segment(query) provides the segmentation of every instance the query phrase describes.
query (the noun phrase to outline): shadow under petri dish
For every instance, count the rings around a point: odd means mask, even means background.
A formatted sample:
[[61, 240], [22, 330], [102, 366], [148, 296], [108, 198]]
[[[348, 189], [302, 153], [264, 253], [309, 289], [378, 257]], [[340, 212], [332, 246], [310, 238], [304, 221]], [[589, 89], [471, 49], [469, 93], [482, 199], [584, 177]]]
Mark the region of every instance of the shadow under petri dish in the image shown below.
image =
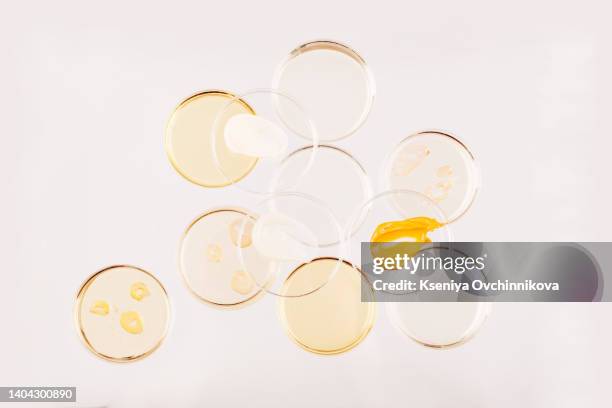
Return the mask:
[[[257, 257], [255, 248], [252, 244], [251, 230], [256, 219], [245, 210], [232, 208], [225, 208], [210, 211], [202, 215], [189, 225], [181, 241], [179, 259], [179, 268], [189, 290], [199, 299], [210, 305], [222, 308], [236, 308], [249, 304], [265, 292], [262, 287], [257, 285], [252, 273], [265, 273], [268, 265]], [[240, 250], [248, 258], [255, 271], [245, 271], [238, 254]]]
[[[219, 113], [225, 111], [220, 123], [225, 123], [232, 117], [239, 114], [256, 114], [246, 102], [234, 103], [228, 108], [223, 110], [235, 96], [225, 91], [204, 91], [188, 98], [178, 105], [168, 122], [165, 134], [165, 149], [171, 164], [182, 177], [196, 184], [206, 187], [223, 187], [234, 183], [248, 175], [257, 163], [257, 158], [232, 152], [225, 143], [222, 132], [213, 132], [213, 126]], [[214, 160], [212, 138], [216, 141], [215, 157], [223, 171], [221, 171]]]
[[95, 354], [104, 359], [116, 362], [132, 361], [146, 357], [159, 347], [166, 335], [169, 327], [170, 309], [167, 293], [161, 283], [151, 273], [133, 266], [121, 265], [106, 268], [92, 275], [81, 287], [76, 299], [75, 314], [77, 329], [86, 346]]
[[[277, 69], [273, 82], [273, 87], [296, 98], [311, 116], [316, 126], [322, 141], [333, 141], [347, 137], [353, 133], [363, 124], [369, 113], [373, 102], [375, 91], [374, 80], [363, 58], [348, 46], [333, 41], [316, 41], [301, 45], [292, 51]], [[279, 102], [278, 107], [279, 115], [288, 126], [298, 130], [290, 111]]]
[[406, 189], [416, 191], [425, 195], [437, 204], [447, 217], [447, 222], [453, 222], [466, 212], [474, 200], [478, 190], [480, 181], [478, 169], [473, 156], [466, 146], [455, 137], [445, 133], [433, 131], [426, 131], [409, 136], [400, 142], [387, 160], [384, 175], [387, 188], [394, 189]]
[[319, 258], [297, 268], [285, 281], [285, 289], [289, 291], [299, 290], [301, 286], [310, 287], [317, 279], [326, 279], [330, 268], [338, 268], [333, 276], [324, 287], [306, 296], [295, 298], [283, 297], [279, 298], [279, 315], [289, 336], [299, 345], [306, 350], [317, 354], [328, 355], [343, 353], [357, 346], [369, 333], [374, 323], [377, 305], [373, 302], [373, 292], [368, 291], [371, 301], [362, 301], [362, 280], [365, 279], [360, 270], [347, 262], [342, 261], [338, 269], [339, 260], [334, 258]]

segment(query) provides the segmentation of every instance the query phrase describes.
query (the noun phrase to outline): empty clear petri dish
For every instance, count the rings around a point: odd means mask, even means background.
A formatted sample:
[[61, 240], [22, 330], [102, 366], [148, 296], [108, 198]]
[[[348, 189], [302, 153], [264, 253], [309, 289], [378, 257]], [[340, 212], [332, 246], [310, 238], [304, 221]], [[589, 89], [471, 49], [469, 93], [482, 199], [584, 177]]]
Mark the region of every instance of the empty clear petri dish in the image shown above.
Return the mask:
[[[335, 217], [328, 207], [318, 199], [300, 193], [279, 193], [268, 197], [252, 208], [252, 213], [256, 215], [256, 220], [252, 225], [246, 219], [238, 229], [240, 239], [248, 237], [253, 246], [240, 246], [236, 248], [242, 269], [251, 276], [256, 286], [274, 295], [286, 297], [298, 297], [309, 295], [324, 286], [328, 280], [332, 278], [335, 272], [335, 268], [330, 268], [325, 279], [312, 280], [310, 288], [303, 285], [290, 290], [284, 287], [285, 279], [299, 266], [318, 258], [327, 257], [339, 259], [336, 263], [339, 268], [342, 259], [346, 259], [346, 249], [342, 230]], [[323, 243], [334, 242], [329, 246]]]
[[[315, 126], [297, 100], [283, 93], [272, 89], [257, 89], [232, 98], [221, 108], [212, 126], [214, 133], [221, 136], [217, 138], [211, 138], [212, 163], [226, 179], [227, 184], [231, 184], [244, 191], [255, 194], [266, 195], [276, 192], [292, 190], [301, 177], [309, 171], [318, 149], [319, 141]], [[289, 184], [277, 183], [272, 190], [270, 180], [275, 178], [287, 154], [302, 146], [304, 142], [303, 136], [312, 147], [292, 180], [284, 180]], [[227, 150], [239, 156], [251, 157], [257, 164], [246, 178], [236, 178], [225, 163]], [[295, 126], [300, 131], [299, 136], [295, 129], [287, 126], [279, 117], [274, 104], [280, 101], [287, 111], [291, 111]], [[232, 115], [244, 102], [248, 103], [254, 111]]]
[[[210, 305], [221, 308], [236, 308], [248, 305], [259, 298], [264, 292], [251, 277], [261, 272], [267, 265], [254, 256], [255, 252], [250, 233], [256, 218], [246, 210], [237, 208], [219, 208], [208, 211], [197, 218], [188, 226], [181, 240], [179, 254], [179, 269], [188, 288], [198, 299]], [[253, 274], [245, 272], [238, 256], [239, 248], [248, 259], [253, 269]], [[262, 283], [264, 278], [258, 278]]]
[[480, 329], [486, 320], [491, 310], [491, 304], [484, 302], [395, 302], [386, 304], [386, 310], [392, 324], [402, 333], [422, 345], [433, 348], [447, 348], [463, 344], [474, 336]]
[[[301, 172], [312, 155], [312, 146], [303, 147], [291, 153], [284, 159], [277, 176], [273, 181], [273, 186], [275, 190], [277, 185], [294, 185], [293, 191], [303, 193], [317, 198], [324, 202], [332, 211], [344, 229], [348, 228], [349, 217], [372, 196], [372, 188], [364, 167], [348, 152], [337, 147], [326, 145], [320, 145], [313, 163], [308, 172], [302, 176]], [[324, 242], [326, 246], [334, 242]]]
[[152, 274], [135, 266], [118, 265], [108, 267], [94, 274], [85, 281], [77, 294], [75, 308], [75, 321], [79, 335], [88, 349], [98, 356], [109, 361], [120, 362], [134, 361], [148, 356], [160, 346], [168, 331], [170, 318], [170, 307], [167, 293], [163, 286]]
[[435, 131], [425, 131], [417, 133], [406, 138], [399, 143], [384, 163], [383, 172], [383, 185], [389, 190], [402, 189], [417, 191], [427, 196], [437, 204], [447, 216], [449, 222], [453, 222], [464, 214], [473, 203], [480, 185], [480, 174], [474, 157], [467, 147], [455, 137], [447, 133]]
[[[372, 291], [365, 292], [366, 298], [362, 300], [362, 282], [365, 278], [359, 269], [348, 262], [333, 258], [320, 258], [301, 265], [292, 272], [285, 281], [283, 290], [290, 292], [298, 292], [311, 287], [319, 282], [327, 284], [319, 290], [307, 296], [297, 298], [283, 297], [278, 300], [279, 317], [289, 337], [305, 350], [318, 354], [329, 355], [342, 353], [352, 349], [364, 340], [373, 326], [377, 314]], [[328, 281], [328, 277], [333, 270], [333, 277]], [[369, 288], [367, 282], [364, 287]]]
[[[354, 133], [365, 121], [371, 109], [375, 93], [375, 85], [373, 77], [364, 59], [355, 51], [346, 45], [332, 41], [314, 41], [296, 47], [277, 68], [273, 81], [273, 88], [292, 96], [301, 102], [317, 126], [321, 141], [333, 141], [345, 138]], [[277, 104], [279, 115], [290, 128], [300, 132], [300, 125], [294, 116], [290, 106], [286, 106], [284, 101], [278, 99]]]
[[[169, 160], [175, 170], [187, 180], [204, 187], [222, 187], [234, 183], [243, 178], [251, 172], [257, 163], [257, 158], [233, 152], [225, 144], [221, 133], [213, 131], [213, 125], [216, 119], [219, 127], [236, 115], [255, 115], [253, 109], [244, 101], [225, 91], [215, 90], [209, 90], [191, 96], [180, 103], [171, 115], [166, 127], [164, 145]], [[216, 154], [213, 158], [212, 140], [216, 141]], [[234, 101], [231, 106], [225, 109], [229, 101]]]

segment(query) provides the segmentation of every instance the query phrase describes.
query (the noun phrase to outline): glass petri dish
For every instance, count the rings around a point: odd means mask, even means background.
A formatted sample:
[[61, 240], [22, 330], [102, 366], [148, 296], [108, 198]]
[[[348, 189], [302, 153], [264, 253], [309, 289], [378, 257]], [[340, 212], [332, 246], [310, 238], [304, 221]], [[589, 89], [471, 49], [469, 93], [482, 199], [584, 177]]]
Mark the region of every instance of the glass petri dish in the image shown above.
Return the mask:
[[401, 141], [395, 148], [384, 164], [383, 173], [383, 183], [387, 189], [406, 189], [416, 191], [425, 195], [435, 202], [448, 217], [448, 222], [453, 222], [463, 215], [473, 203], [480, 185], [480, 174], [474, 157], [467, 147], [455, 137], [449, 134], [436, 131], [423, 131], [410, 136]]
[[258, 281], [264, 282], [257, 274], [267, 265], [254, 256], [255, 252], [249, 232], [256, 219], [246, 210], [235, 208], [220, 208], [211, 210], [199, 216], [187, 228], [181, 240], [179, 254], [179, 269], [188, 288], [196, 297], [205, 303], [220, 308], [237, 308], [248, 305], [258, 299], [264, 292], [261, 287], [257, 286], [250, 273], [245, 272], [238, 256], [238, 247], [242, 250], [254, 269], [253, 274], [258, 276]]
[[[257, 214], [255, 223], [251, 226], [246, 221], [238, 228], [240, 238], [246, 236], [251, 240], [254, 254], [248, 246], [235, 248], [242, 269], [251, 276], [256, 286], [274, 295], [285, 297], [299, 297], [309, 295], [323, 287], [333, 276], [336, 269], [330, 268], [325, 279], [312, 280], [312, 286], [295, 286], [291, 291], [284, 286], [285, 279], [300, 265], [322, 257], [332, 257], [339, 260], [346, 259], [347, 253], [342, 230], [334, 215], [326, 205], [316, 198], [298, 193], [279, 193], [268, 197], [252, 208], [252, 213]], [[342, 261], [337, 261], [335, 266], [340, 267]], [[335, 243], [326, 246], [327, 241]]]
[[386, 304], [386, 310], [392, 324], [402, 333], [420, 344], [428, 347], [441, 349], [460, 345], [472, 338], [480, 329], [486, 320], [491, 310], [491, 304], [484, 302], [395, 302]]
[[[371, 109], [375, 93], [375, 85], [373, 77], [364, 59], [355, 51], [346, 45], [332, 41], [315, 41], [301, 45], [293, 50], [277, 68], [273, 81], [273, 88], [292, 96], [301, 102], [315, 123], [322, 141], [336, 141], [350, 136], [364, 123]], [[300, 128], [291, 111], [280, 99], [277, 103], [279, 115], [288, 126], [299, 132]]]
[[[314, 293], [300, 298], [283, 297], [278, 300], [279, 317], [289, 337], [306, 350], [317, 354], [330, 355], [342, 353], [351, 350], [364, 340], [373, 326], [377, 314], [372, 291], [365, 292], [370, 299], [362, 301], [362, 282], [365, 278], [359, 269], [347, 262], [334, 258], [319, 258], [299, 266], [284, 282], [284, 290], [291, 292], [299, 291], [312, 286], [318, 281], [326, 281], [326, 285]], [[336, 270], [332, 279], [327, 282], [330, 271]]]
[[[211, 139], [212, 163], [225, 178], [227, 183], [247, 192], [262, 195], [268, 195], [275, 192], [292, 190], [301, 177], [307, 173], [312, 165], [319, 145], [318, 134], [313, 123], [296, 100], [279, 91], [271, 89], [257, 89], [232, 98], [221, 108], [213, 124], [213, 132], [222, 136]], [[312, 147], [304, 161], [300, 162], [301, 167], [297, 169], [293, 179], [286, 180], [289, 184], [276, 183], [274, 191], [269, 181], [275, 178], [287, 154], [303, 145], [305, 137]], [[237, 178], [226, 164], [226, 149], [238, 155], [244, 155], [257, 161], [257, 165], [245, 178]], [[274, 104], [279, 101], [291, 112], [295, 127], [299, 129], [299, 135], [294, 128], [289, 128], [279, 117]], [[257, 113], [246, 113], [230, 116], [246, 101]]]
[[[307, 146], [294, 151], [285, 158], [279, 171], [277, 178], [273, 180], [273, 187], [275, 190], [277, 185], [294, 185], [293, 191], [319, 198], [331, 209], [343, 228], [347, 228], [350, 216], [372, 196], [372, 188], [364, 167], [349, 153], [337, 147], [326, 145], [320, 145], [313, 163], [309, 171], [301, 177], [301, 172], [312, 155], [313, 146]], [[334, 242], [324, 242], [326, 246]]]
[[[251, 172], [257, 163], [257, 158], [235, 153], [227, 148], [221, 134], [213, 131], [213, 125], [216, 119], [220, 124], [225, 123], [234, 116], [241, 114], [256, 114], [253, 110], [245, 101], [237, 99], [234, 95], [226, 91], [210, 90], [193, 95], [181, 102], [171, 115], [166, 127], [164, 145], [169, 160], [175, 170], [187, 180], [201, 186], [213, 188], [227, 186], [243, 178]], [[217, 141], [216, 157], [218, 162], [213, 161], [212, 139]], [[224, 109], [229, 101], [236, 101], [229, 108]]]
[[75, 320], [78, 332], [86, 347], [100, 358], [116, 362], [124, 362], [137, 360], [148, 356], [160, 346], [168, 331], [170, 318], [170, 307], [167, 293], [163, 286], [152, 274], [135, 266], [118, 265], [108, 267], [94, 274], [84, 282], [77, 295], [75, 307]]

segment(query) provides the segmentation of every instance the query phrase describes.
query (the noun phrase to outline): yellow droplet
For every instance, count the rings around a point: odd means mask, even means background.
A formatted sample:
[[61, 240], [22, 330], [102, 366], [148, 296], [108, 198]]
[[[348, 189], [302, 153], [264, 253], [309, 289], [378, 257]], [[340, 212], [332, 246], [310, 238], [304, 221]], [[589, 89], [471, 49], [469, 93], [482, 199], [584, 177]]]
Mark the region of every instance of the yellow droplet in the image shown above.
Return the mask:
[[449, 165], [446, 165], [439, 167], [436, 173], [437, 176], [441, 178], [448, 178], [452, 176], [453, 174], [453, 168]]
[[108, 314], [109, 312], [109, 306], [107, 302], [103, 300], [98, 300], [90, 307], [90, 312], [97, 315], [104, 316]]
[[422, 163], [425, 158], [430, 154], [429, 148], [425, 145], [414, 145], [406, 148], [401, 152], [397, 159], [393, 168], [394, 175], [404, 176], [409, 174]]
[[235, 219], [230, 225], [230, 237], [233, 244], [241, 248], [249, 247], [252, 243], [252, 231], [254, 223], [251, 219], [248, 219], [245, 217]]
[[223, 251], [221, 246], [217, 244], [209, 244], [207, 248], [207, 258], [210, 262], [214, 262], [217, 263], [221, 261], [223, 256]]
[[138, 301], [140, 301], [144, 298], [150, 295], [150, 293], [148, 289], [144, 283], [140, 282], [135, 282], [131, 287], [130, 294], [132, 298]]
[[254, 283], [250, 275], [243, 271], [239, 270], [234, 273], [231, 280], [231, 286], [234, 291], [240, 294], [245, 295], [249, 293], [253, 290]]
[[139, 334], [143, 332], [143, 323], [139, 313], [134, 311], [129, 311], [121, 314], [120, 321], [121, 327], [127, 332], [131, 334]]
[[425, 195], [433, 201], [437, 203], [441, 202], [447, 198], [451, 189], [453, 185], [452, 181], [448, 180], [444, 180], [446, 181], [441, 181], [433, 185], [428, 187], [425, 191]]

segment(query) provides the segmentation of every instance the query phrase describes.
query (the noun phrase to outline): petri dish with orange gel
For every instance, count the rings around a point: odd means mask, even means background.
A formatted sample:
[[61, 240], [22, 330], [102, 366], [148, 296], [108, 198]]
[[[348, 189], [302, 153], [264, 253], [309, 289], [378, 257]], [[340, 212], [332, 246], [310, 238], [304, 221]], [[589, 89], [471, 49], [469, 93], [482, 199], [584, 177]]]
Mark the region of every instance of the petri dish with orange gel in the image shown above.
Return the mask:
[[160, 346], [168, 331], [170, 318], [170, 307], [167, 293], [161, 282], [148, 272], [135, 266], [119, 265], [106, 268], [89, 277], [81, 287], [76, 298], [75, 311], [75, 321], [79, 335], [87, 348], [99, 357], [113, 362], [125, 362], [141, 359], [149, 355]]
[[[181, 240], [179, 252], [179, 270], [188, 289], [199, 299], [205, 303], [215, 307], [228, 309], [243, 307], [257, 300], [263, 294], [264, 278], [271, 275], [264, 270], [268, 266], [263, 259], [259, 258], [252, 243], [251, 232], [257, 218], [246, 210], [238, 208], [219, 208], [210, 210], [196, 218], [187, 228]], [[253, 275], [245, 271], [238, 256], [239, 248], [253, 267]], [[257, 276], [257, 280], [262, 282], [262, 287], [258, 286], [253, 276]]]
[[319, 258], [297, 267], [284, 283], [284, 290], [291, 292], [300, 291], [327, 280], [331, 270], [337, 269], [330, 281], [319, 290], [307, 296], [297, 298], [281, 297], [278, 302], [279, 316], [289, 337], [301, 347], [310, 352], [325, 355], [339, 354], [351, 350], [364, 340], [373, 326], [377, 314], [372, 291], [367, 292], [368, 299], [362, 301], [362, 281], [366, 279], [358, 268], [347, 262], [334, 258]]
[[[480, 174], [475, 158], [467, 146], [456, 137], [450, 134], [437, 131], [424, 131], [412, 135], [402, 140], [394, 149], [383, 165], [383, 183], [386, 189], [392, 190], [401, 189], [416, 191], [423, 194], [436, 203], [447, 216], [447, 222], [452, 222], [459, 218], [469, 209], [475, 198], [480, 185]], [[401, 201], [395, 204], [401, 206]]]
[[[255, 89], [241, 94], [230, 99], [221, 107], [212, 125], [213, 132], [221, 137], [210, 139], [212, 155], [211, 165], [217, 169], [221, 175], [225, 177], [226, 182], [245, 192], [260, 195], [269, 195], [275, 192], [295, 191], [294, 187], [312, 166], [319, 146], [319, 137], [314, 123], [306, 113], [299, 101], [291, 96], [274, 89]], [[303, 146], [305, 138], [311, 147], [299, 163], [291, 179], [285, 179], [272, 185], [271, 181], [277, 178], [283, 164], [283, 159], [291, 152]], [[249, 157], [257, 161], [257, 166], [249, 172], [248, 177], [236, 178], [226, 164], [226, 148], [234, 154]], [[300, 127], [300, 134], [288, 126], [279, 118], [275, 105], [280, 100], [286, 109], [291, 112], [296, 125]], [[243, 102], [249, 105], [256, 113], [231, 114], [239, 109]]]
[[[164, 145], [168, 158], [174, 169], [184, 178], [191, 182], [201, 186], [212, 188], [223, 187], [236, 182], [247, 176], [253, 170], [257, 163], [257, 158], [234, 152], [230, 150], [223, 139], [223, 134], [212, 129], [216, 120], [219, 127], [237, 115], [255, 115], [254, 109], [243, 100], [226, 91], [216, 90], [211, 90], [198, 93], [187, 98], [176, 107], [167, 124], [165, 132]], [[213, 155], [213, 140], [217, 142], [215, 151]], [[227, 108], [228, 101], [235, 101], [231, 106]]]

